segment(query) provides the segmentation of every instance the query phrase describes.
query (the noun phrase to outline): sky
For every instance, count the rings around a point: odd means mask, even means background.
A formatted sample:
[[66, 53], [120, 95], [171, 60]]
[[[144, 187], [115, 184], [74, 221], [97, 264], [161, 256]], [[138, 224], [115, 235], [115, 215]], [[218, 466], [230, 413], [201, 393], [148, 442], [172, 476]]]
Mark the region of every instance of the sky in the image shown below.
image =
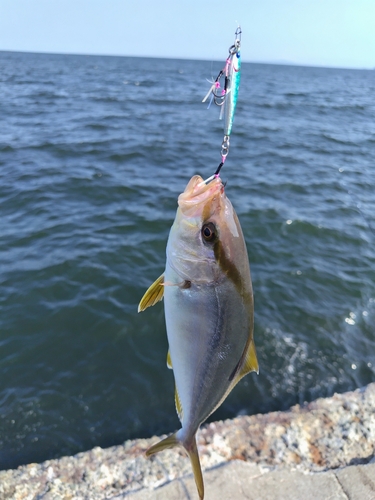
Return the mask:
[[242, 29], [242, 40], [241, 53], [242, 61], [335, 67], [375, 69], [375, 0], [232, 0], [111, 0], [0, 0], [0, 50], [63, 53], [161, 57], [191, 59], [221, 60], [226, 56], [228, 47], [234, 40], [234, 33], [239, 23]]

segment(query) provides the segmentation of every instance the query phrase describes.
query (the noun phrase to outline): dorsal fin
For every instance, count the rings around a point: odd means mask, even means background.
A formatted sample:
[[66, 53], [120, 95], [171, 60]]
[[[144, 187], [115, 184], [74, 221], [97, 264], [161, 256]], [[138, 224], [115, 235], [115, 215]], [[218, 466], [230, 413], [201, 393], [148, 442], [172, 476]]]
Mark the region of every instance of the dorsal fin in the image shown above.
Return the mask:
[[164, 272], [147, 290], [143, 296], [138, 306], [138, 312], [141, 312], [150, 307], [154, 305], [161, 300], [162, 300], [164, 292], [164, 285], [163, 287], [164, 279]]
[[242, 377], [251, 372], [254, 371], [258, 374], [259, 374], [259, 367], [256, 352], [255, 344], [253, 339], [252, 339], [249, 346], [247, 350], [246, 356], [243, 364], [238, 375], [239, 379], [238, 378], [239, 381]]
[[256, 354], [255, 344], [253, 339], [251, 339], [237, 366], [230, 377], [229, 380], [233, 379], [230, 386], [230, 390], [247, 374], [253, 371], [257, 372], [259, 375], [259, 367]]

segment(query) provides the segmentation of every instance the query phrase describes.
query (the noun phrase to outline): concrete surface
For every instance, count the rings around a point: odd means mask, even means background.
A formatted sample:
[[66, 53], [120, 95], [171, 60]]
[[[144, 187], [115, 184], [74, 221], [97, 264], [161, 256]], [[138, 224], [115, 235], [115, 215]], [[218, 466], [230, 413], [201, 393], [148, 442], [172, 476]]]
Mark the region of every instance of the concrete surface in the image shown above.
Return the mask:
[[[348, 500], [375, 500], [375, 463], [366, 465], [350, 466], [340, 469], [323, 472], [308, 473], [295, 470], [275, 470], [267, 471], [256, 465], [236, 460], [205, 472], [205, 500]], [[143, 489], [135, 493], [128, 495], [112, 497], [112, 499], [141, 500], [196, 500], [198, 496], [192, 475], [173, 481], [154, 490]]]

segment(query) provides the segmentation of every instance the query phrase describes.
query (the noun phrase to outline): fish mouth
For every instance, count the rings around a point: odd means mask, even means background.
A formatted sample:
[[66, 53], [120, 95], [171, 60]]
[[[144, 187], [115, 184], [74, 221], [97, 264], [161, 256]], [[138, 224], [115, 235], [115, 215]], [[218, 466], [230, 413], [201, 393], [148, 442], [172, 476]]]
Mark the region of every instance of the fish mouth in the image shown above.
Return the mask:
[[219, 176], [215, 177], [206, 184], [206, 183], [200, 175], [194, 175], [187, 185], [183, 193], [180, 194], [178, 198], [178, 204], [182, 212], [187, 215], [192, 216], [196, 215], [202, 211], [202, 204], [206, 205], [215, 199], [216, 197], [224, 192], [224, 186]]

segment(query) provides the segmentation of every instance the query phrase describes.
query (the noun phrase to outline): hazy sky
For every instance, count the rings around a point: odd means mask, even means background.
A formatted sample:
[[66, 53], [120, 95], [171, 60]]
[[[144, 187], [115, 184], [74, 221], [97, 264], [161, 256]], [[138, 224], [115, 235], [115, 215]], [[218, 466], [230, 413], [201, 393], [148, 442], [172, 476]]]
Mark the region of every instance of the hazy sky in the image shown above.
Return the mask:
[[242, 43], [242, 56], [244, 61], [265, 62], [281, 62], [297, 64], [362, 68], [375, 68], [375, 0], [222, 0], [0, 0], [0, 50], [144, 56], [221, 60], [226, 56], [228, 45], [233, 42], [236, 27], [239, 22], [243, 30]]

